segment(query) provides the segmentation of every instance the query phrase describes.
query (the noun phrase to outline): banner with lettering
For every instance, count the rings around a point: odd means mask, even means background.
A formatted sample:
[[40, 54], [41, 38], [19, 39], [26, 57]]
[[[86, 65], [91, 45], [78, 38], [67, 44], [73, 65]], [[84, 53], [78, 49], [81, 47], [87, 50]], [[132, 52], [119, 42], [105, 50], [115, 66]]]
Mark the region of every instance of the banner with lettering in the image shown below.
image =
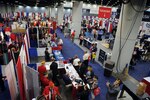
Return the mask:
[[112, 9], [113, 8], [103, 7], [99, 7], [99, 11], [98, 16], [100, 18], [110, 18], [111, 17]]

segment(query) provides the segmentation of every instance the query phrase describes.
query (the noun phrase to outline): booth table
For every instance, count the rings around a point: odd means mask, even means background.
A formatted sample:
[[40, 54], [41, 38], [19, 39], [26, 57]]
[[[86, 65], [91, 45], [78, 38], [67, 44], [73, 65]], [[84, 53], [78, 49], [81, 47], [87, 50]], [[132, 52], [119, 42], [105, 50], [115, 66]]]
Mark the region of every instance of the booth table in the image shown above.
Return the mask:
[[145, 92], [149, 94], [150, 96], [150, 77], [146, 77], [141, 81], [143, 82], [147, 85], [146, 90]]
[[86, 48], [90, 49], [90, 48], [92, 44], [96, 44], [98, 43], [94, 41], [90, 41], [88, 37], [88, 39], [86, 38], [84, 38], [83, 43]]
[[119, 98], [122, 98], [123, 96], [124, 91], [126, 91], [133, 99], [134, 100], [142, 100], [147, 97], [149, 97], [147, 93], [145, 93], [141, 96], [137, 95], [136, 93], [138, 86], [139, 82], [133, 78], [129, 76], [125, 77], [127, 78], [120, 77], [123, 75], [121, 75], [119, 76], [123, 84], [121, 94], [120, 92]]
[[[85, 85], [85, 84], [82, 79], [81, 79], [79, 75], [71, 63], [67, 64], [65, 64], [65, 66], [66, 74], [67, 72], [69, 77], [72, 82], [73, 87], [72, 92], [73, 100], [74, 100], [78, 99], [76, 98], [77, 94], [77, 92], [80, 87], [81, 86]], [[75, 79], [82, 81], [82, 85], [74, 80], [77, 80]]]
[[[80, 83], [75, 82], [74, 79], [81, 80], [82, 82], [82, 80], [77, 72], [71, 63], [67, 64], [65, 64], [65, 69], [67, 74], [68, 72], [69, 76], [69, 77], [72, 82], [73, 86], [75, 87]], [[83, 84], [84, 86], [84, 83]]]
[[[56, 62], [58, 65], [58, 69], [64, 69], [65, 67], [64, 63], [62, 62], [64, 61], [56, 61]], [[46, 62], [45, 64], [46, 70], [50, 70], [50, 65], [53, 63], [51, 62]], [[37, 66], [40, 66], [41, 64], [42, 63], [37, 63]], [[38, 68], [37, 67], [37, 69], [38, 69]]]
[[59, 50], [53, 50], [53, 52], [54, 56], [57, 61], [64, 61], [65, 60], [62, 54]]

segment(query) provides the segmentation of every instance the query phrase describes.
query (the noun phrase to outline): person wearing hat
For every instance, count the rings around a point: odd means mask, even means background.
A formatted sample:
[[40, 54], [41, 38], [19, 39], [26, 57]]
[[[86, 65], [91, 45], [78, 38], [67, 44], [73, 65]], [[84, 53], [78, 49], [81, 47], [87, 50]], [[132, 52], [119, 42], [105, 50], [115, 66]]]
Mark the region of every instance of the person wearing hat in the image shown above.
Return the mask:
[[43, 87], [47, 86], [49, 83], [49, 79], [46, 77], [48, 77], [47, 74], [48, 76], [47, 71], [45, 65], [45, 61], [42, 61], [41, 64], [42, 65], [38, 67], [39, 77], [40, 77], [40, 81]]
[[[45, 87], [43, 93], [41, 93], [45, 96], [46, 100], [57, 100], [57, 99], [60, 100], [63, 98], [60, 96], [60, 93], [58, 87], [56, 87], [52, 81], [50, 81], [48, 86]], [[60, 99], [58, 99], [58, 98], [59, 98]]]

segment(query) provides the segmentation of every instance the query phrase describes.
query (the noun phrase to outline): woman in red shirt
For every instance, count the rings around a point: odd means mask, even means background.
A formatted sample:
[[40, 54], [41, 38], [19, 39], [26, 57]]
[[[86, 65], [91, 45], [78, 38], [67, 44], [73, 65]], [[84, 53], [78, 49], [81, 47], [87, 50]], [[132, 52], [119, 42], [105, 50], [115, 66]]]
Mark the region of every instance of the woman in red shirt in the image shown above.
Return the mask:
[[75, 30], [74, 30], [71, 35], [71, 39], [74, 44], [75, 33]]

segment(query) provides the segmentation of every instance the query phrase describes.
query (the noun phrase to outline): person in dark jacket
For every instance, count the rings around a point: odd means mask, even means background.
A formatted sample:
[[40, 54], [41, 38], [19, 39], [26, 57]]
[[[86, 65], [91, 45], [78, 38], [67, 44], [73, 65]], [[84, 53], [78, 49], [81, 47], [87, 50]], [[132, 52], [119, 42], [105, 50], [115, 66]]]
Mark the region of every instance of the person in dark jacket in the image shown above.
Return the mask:
[[50, 53], [48, 52], [48, 48], [46, 48], [45, 53], [45, 61], [48, 61], [46, 62], [50, 61]]
[[79, 64], [78, 67], [79, 65], [78, 72], [78, 73], [83, 80], [85, 80], [84, 74], [85, 75], [87, 71], [87, 67], [89, 66], [85, 66], [85, 64], [80, 61], [77, 63]]
[[57, 77], [58, 75], [58, 64], [56, 63], [54, 58], [52, 58], [52, 62], [50, 66], [50, 70], [51, 70], [53, 75], [52, 80], [55, 84], [56, 85], [58, 86], [59, 84]]

